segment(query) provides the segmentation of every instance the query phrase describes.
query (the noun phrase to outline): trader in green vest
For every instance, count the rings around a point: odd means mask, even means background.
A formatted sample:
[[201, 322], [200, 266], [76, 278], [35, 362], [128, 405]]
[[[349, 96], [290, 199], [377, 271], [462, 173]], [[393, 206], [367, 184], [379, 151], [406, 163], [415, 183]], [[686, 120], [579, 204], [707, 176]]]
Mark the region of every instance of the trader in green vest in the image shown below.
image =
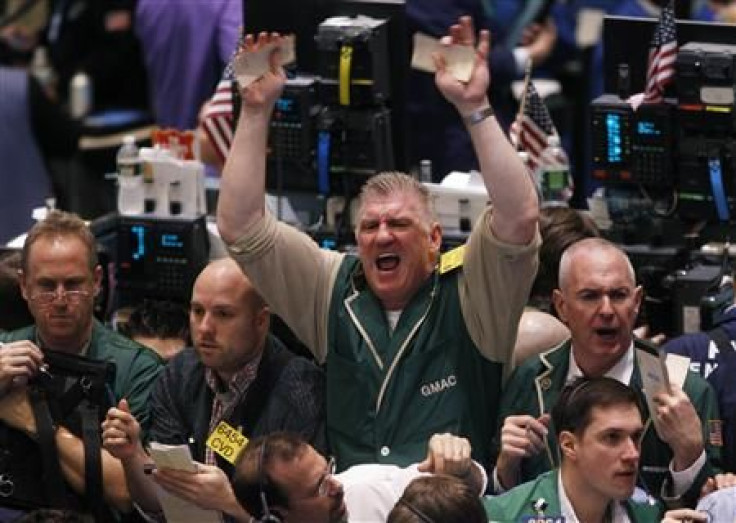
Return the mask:
[[[98, 260], [96, 242], [90, 229], [79, 216], [55, 209], [30, 229], [24, 243], [19, 274], [21, 291], [34, 318], [34, 324], [0, 335], [0, 441], [4, 458], [0, 460], [0, 477], [4, 479], [6, 490], [0, 497], [0, 521], [15, 521], [23, 512], [42, 507], [72, 509], [87, 514], [94, 514], [97, 520], [111, 521], [107, 508], [125, 512], [132, 509], [123, 469], [119, 461], [105, 450], [96, 449], [88, 443], [99, 437], [100, 431], [91, 406], [81, 400], [87, 396], [66, 385], [66, 376], [56, 371], [52, 353], [65, 355], [69, 358], [82, 357], [76, 364], [85, 366], [93, 360], [113, 363], [116, 370], [108, 391], [115, 403], [125, 398], [147, 432], [150, 422], [148, 403], [152, 386], [162, 368], [162, 362], [156, 353], [111, 330], [95, 319], [93, 314], [95, 298], [101, 291], [103, 272]], [[78, 379], [79, 391], [93, 388], [87, 376], [83, 375]], [[99, 466], [100, 480], [94, 480], [96, 460]], [[40, 393], [39, 383], [46, 383]]]
[[591, 379], [581, 378], [565, 388], [552, 411], [552, 418], [559, 444], [560, 466], [499, 496], [487, 497], [483, 500], [489, 518], [491, 522], [532, 521], [604, 523], [608, 522], [629, 523], [660, 521], [661, 509], [659, 503], [636, 487], [636, 483], [645, 415], [637, 394], [633, 389], [612, 378], [600, 377]]
[[[274, 312], [282, 318], [325, 366], [327, 382], [327, 438], [341, 470], [355, 464], [376, 462], [406, 465], [421, 460], [429, 437], [436, 432], [450, 432], [470, 439], [477, 462], [488, 463], [504, 365], [509, 361], [519, 321], [537, 265], [538, 237], [538, 202], [533, 182], [497, 122], [486, 95], [491, 80], [487, 65], [489, 34], [481, 30], [469, 81], [460, 83], [436, 55], [436, 85], [463, 118], [472, 139], [492, 205], [477, 221], [464, 248], [440, 257], [442, 230], [434, 215], [427, 189], [410, 176], [393, 172], [378, 174], [364, 185], [355, 228], [358, 256], [322, 250], [306, 235], [278, 221], [264, 209], [266, 144], [271, 113], [286, 81], [277, 51], [271, 54], [269, 71], [242, 90], [241, 116], [223, 174], [218, 205], [218, 228], [230, 251]], [[462, 17], [442, 43], [474, 46], [476, 38], [470, 18]], [[277, 34], [246, 38], [246, 53], [282, 41]]]
[[[549, 412], [566, 384], [581, 376], [589, 377], [608, 376], [632, 387], [643, 397], [642, 376], [636, 353], [642, 341], [634, 339], [632, 332], [641, 302], [643, 288], [636, 286], [634, 270], [626, 254], [615, 245], [601, 238], [586, 238], [567, 248], [561, 257], [558, 288], [553, 293], [553, 301], [560, 317], [570, 330], [571, 339], [526, 361], [514, 371], [505, 388], [500, 408], [498, 443], [500, 450], [493, 475], [495, 491], [499, 492], [531, 479], [559, 465], [554, 428], [550, 426]], [[716, 395], [707, 382], [695, 373], [689, 371], [683, 376], [684, 382], [672, 382], [671, 393], [662, 391], [655, 395], [652, 409], [645, 408], [645, 428], [642, 438], [639, 483], [647, 492], [671, 505], [695, 502], [705, 481], [720, 469], [720, 447], [722, 440]]]

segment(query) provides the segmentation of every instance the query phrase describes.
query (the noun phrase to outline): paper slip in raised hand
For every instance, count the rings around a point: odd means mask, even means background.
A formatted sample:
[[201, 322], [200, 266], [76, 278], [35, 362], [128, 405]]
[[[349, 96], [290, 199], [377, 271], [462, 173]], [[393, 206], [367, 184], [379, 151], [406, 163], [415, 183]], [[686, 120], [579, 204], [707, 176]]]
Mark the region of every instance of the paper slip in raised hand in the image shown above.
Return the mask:
[[[269, 43], [255, 51], [243, 50], [238, 53], [232, 62], [234, 74], [240, 86], [245, 87], [258, 79], [270, 69], [269, 59], [272, 52], [277, 46], [275, 43]], [[286, 36], [282, 38], [282, 42], [279, 48], [281, 52], [280, 59], [282, 65], [287, 65], [291, 63], [295, 60], [295, 40], [294, 36]]]
[[437, 72], [436, 70], [432, 54], [437, 53], [444, 58], [449, 72], [458, 80], [462, 82], [468, 82], [472, 73], [473, 65], [476, 55], [475, 49], [469, 46], [454, 44], [447, 46], [442, 45], [439, 40], [421, 33], [414, 33], [414, 40], [413, 53], [411, 63], [412, 68], [431, 73]]
[[656, 405], [653, 399], [656, 394], [663, 391], [670, 392], [672, 383], [682, 389], [686, 378], [689, 365], [691, 359], [674, 354], [666, 354], [661, 349], [639, 347], [635, 350], [639, 365], [641, 378], [646, 400], [650, 413], [656, 411]]

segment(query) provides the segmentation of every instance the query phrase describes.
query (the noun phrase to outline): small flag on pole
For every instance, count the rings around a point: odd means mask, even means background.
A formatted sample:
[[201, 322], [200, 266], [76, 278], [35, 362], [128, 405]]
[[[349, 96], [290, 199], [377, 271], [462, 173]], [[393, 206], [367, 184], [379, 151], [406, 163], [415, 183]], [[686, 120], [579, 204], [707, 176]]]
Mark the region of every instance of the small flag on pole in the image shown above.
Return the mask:
[[673, 80], [675, 73], [675, 64], [677, 52], [676, 26], [674, 12], [674, 0], [671, 0], [662, 10], [659, 21], [655, 29], [650, 46], [647, 74], [647, 79], [643, 103], [657, 103], [662, 101], [665, 87]]
[[225, 69], [213, 95], [205, 107], [201, 119], [201, 124], [208, 139], [213, 146], [220, 159], [224, 162], [232, 143], [234, 132], [234, 113], [233, 92], [237, 87], [232, 64], [235, 57], [243, 44], [244, 40], [242, 36], [231, 58]]
[[[558, 134], [547, 108], [537, 91], [533, 82], [529, 81], [526, 87], [521, 104], [520, 116], [517, 120], [515, 141], [521, 149], [527, 152], [529, 156], [529, 165], [532, 170], [542, 165], [568, 164], [567, 158], [550, 158], [548, 153], [549, 137]], [[560, 154], [564, 154], [560, 148]]]

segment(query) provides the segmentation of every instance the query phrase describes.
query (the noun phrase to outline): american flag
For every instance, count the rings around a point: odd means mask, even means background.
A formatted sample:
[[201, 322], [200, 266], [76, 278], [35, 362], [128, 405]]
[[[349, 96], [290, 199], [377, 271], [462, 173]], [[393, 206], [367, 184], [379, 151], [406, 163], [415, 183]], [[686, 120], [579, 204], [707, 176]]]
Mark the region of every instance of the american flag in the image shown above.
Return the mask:
[[677, 52], [676, 29], [673, 4], [675, 0], [671, 0], [662, 10], [659, 21], [655, 29], [650, 46], [646, 85], [643, 102], [648, 103], [662, 102], [664, 89], [673, 79], [675, 72], [675, 63]]
[[205, 107], [201, 120], [201, 124], [209, 141], [213, 146], [220, 159], [224, 162], [230, 148], [234, 134], [233, 125], [234, 112], [233, 95], [233, 90], [237, 88], [232, 63], [238, 51], [242, 45], [242, 37], [226, 67], [213, 95]]
[[[541, 165], [568, 164], [567, 157], [555, 158], [548, 153], [548, 140], [550, 136], [558, 134], [547, 108], [537, 91], [533, 82], [529, 81], [526, 90], [524, 104], [524, 110], [516, 129], [516, 135], [512, 138], [529, 156], [529, 167], [534, 170]], [[563, 149], [559, 149], [559, 154], [564, 155]]]

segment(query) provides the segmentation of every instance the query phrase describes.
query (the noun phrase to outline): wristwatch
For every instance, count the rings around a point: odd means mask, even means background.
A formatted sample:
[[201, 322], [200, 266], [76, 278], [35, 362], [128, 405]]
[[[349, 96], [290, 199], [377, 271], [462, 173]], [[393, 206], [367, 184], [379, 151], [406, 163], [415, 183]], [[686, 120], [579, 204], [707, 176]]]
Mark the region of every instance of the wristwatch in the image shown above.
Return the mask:
[[475, 125], [481, 122], [490, 116], [494, 115], [494, 111], [491, 106], [487, 106], [487, 107], [480, 109], [474, 111], [465, 117], [465, 120], [469, 126]]

